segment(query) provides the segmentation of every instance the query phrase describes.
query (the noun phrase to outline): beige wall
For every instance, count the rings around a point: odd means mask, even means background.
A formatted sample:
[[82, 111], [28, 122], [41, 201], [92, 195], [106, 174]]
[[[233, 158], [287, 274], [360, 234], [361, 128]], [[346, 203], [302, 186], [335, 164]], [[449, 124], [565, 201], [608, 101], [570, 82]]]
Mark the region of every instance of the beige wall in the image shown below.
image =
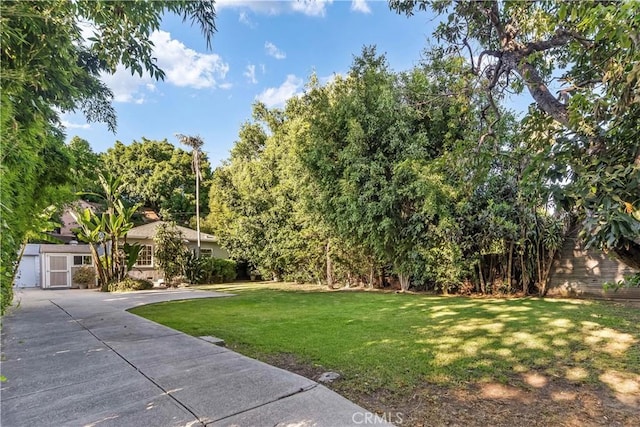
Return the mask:
[[[134, 266], [129, 275], [134, 278], [143, 279], [154, 281], [163, 278], [163, 274], [158, 268], [157, 270], [154, 259], [153, 266]], [[201, 242], [201, 248], [206, 249], [212, 249], [214, 258], [219, 258], [228, 259], [229, 255], [227, 251], [221, 248], [217, 243], [207, 242]], [[150, 245], [155, 247], [154, 243], [152, 239], [127, 239], [128, 243], [139, 243], [142, 245]], [[190, 250], [194, 250], [197, 247], [196, 242], [190, 242], [186, 245]]]

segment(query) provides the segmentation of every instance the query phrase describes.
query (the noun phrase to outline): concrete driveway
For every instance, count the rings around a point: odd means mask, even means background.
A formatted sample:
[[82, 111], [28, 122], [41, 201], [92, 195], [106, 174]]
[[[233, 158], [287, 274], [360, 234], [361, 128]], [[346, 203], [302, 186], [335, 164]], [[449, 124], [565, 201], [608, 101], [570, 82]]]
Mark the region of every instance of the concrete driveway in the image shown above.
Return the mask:
[[1, 372], [6, 378], [1, 387], [1, 423], [2, 427], [25, 426], [281, 426], [326, 426], [361, 425], [364, 420], [377, 420], [362, 408], [311, 380], [255, 360], [128, 313], [126, 309], [140, 305], [163, 301], [198, 298], [224, 297], [228, 294], [191, 290], [144, 291], [124, 294], [108, 294], [90, 290], [17, 290], [15, 301], [20, 302], [3, 319]]

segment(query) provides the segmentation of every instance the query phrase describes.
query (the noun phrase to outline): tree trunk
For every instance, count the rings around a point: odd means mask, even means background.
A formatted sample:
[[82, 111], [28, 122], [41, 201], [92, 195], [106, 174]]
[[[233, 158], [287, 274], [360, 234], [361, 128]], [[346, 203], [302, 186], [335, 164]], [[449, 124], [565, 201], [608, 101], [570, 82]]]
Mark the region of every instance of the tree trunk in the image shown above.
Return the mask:
[[333, 287], [333, 270], [332, 261], [330, 255], [330, 241], [328, 238], [326, 246], [326, 264], [327, 284], [328, 288], [332, 289]]
[[521, 278], [524, 296], [528, 295], [529, 291], [529, 282], [528, 273], [526, 269], [526, 265], [524, 257], [524, 253], [523, 252], [520, 256], [521, 267], [522, 271]]
[[480, 258], [478, 262], [478, 267], [480, 284], [481, 292], [482, 294], [486, 294], [486, 285], [482, 269], [482, 262], [481, 260], [482, 256], [480, 256]]
[[410, 276], [408, 275], [403, 274], [399, 274], [399, 279], [401, 288], [401, 292], [405, 292], [409, 289], [410, 283]]
[[[489, 264], [489, 270], [488, 283], [490, 286], [492, 293], [493, 291], [495, 282], [494, 265], [494, 257], [490, 255], [489, 258], [490, 259]], [[487, 287], [487, 291], [488, 293], [488, 289]]]
[[375, 265], [372, 264], [370, 270], [368, 287], [371, 288], [373, 288], [374, 284], [375, 270]]
[[549, 253], [548, 262], [548, 263], [545, 267], [544, 272], [544, 276], [541, 281], [542, 287], [541, 292], [541, 296], [545, 296], [547, 292], [548, 283], [550, 274], [551, 268], [553, 264], [553, 260], [555, 256], [555, 251]]
[[98, 276], [100, 284], [101, 291], [108, 291], [107, 279], [107, 275], [101, 262], [98, 251], [96, 247], [93, 243], [90, 243], [89, 246], [94, 262], [95, 266]]
[[513, 255], [514, 245], [513, 241], [510, 242], [509, 251], [507, 269], [507, 293], [511, 294], [512, 286], [512, 273]]

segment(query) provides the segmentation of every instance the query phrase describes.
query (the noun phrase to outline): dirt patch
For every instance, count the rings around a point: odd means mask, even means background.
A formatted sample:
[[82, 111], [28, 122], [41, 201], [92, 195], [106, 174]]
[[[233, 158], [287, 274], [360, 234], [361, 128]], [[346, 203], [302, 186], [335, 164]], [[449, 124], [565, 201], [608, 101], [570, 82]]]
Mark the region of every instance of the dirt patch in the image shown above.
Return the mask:
[[[381, 389], [369, 394], [348, 388], [348, 382], [338, 381], [327, 386], [363, 407], [379, 415], [380, 419], [388, 420], [399, 426], [425, 427], [430, 426], [506, 426], [512, 427], [551, 426], [581, 427], [586, 426], [640, 426], [640, 393], [633, 391], [622, 399], [605, 387], [545, 377], [535, 372], [515, 377], [507, 383], [488, 382], [463, 384], [452, 386], [425, 384], [397, 392]], [[327, 369], [321, 366], [302, 363], [292, 354], [281, 354], [264, 358], [266, 362], [314, 380]]]
[[322, 366], [301, 362], [295, 355], [288, 353], [281, 353], [277, 355], [268, 355], [260, 359], [269, 364], [286, 370], [316, 381], [322, 373], [329, 371]]
[[541, 388], [530, 388], [494, 383], [479, 383], [450, 387], [425, 384], [405, 393], [391, 394], [383, 390], [371, 395], [364, 395], [341, 390], [342, 394], [370, 410], [380, 414], [395, 414], [396, 424], [404, 426], [569, 426], [637, 426], [640, 422], [640, 408], [634, 405], [626, 405], [611, 395], [609, 391], [592, 386], [573, 384], [561, 381], [557, 383], [551, 381]]

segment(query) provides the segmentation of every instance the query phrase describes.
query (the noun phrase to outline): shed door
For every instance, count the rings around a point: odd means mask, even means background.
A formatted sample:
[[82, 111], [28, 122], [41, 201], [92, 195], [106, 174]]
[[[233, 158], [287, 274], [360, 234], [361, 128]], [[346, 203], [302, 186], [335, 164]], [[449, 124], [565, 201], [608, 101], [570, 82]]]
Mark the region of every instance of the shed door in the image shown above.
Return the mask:
[[47, 273], [46, 275], [48, 287], [53, 288], [70, 287], [70, 274], [67, 255], [47, 255], [47, 261], [46, 265]]

